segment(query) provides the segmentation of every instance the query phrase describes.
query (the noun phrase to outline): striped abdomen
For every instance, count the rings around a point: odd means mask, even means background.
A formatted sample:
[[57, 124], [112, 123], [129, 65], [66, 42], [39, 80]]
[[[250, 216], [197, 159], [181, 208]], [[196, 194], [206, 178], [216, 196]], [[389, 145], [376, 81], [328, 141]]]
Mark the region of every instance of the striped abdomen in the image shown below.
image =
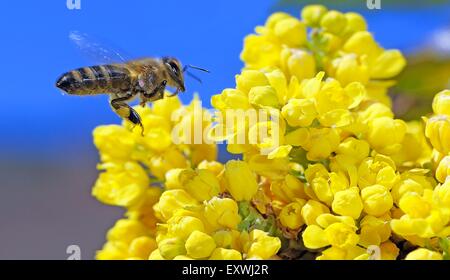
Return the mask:
[[131, 79], [130, 72], [126, 67], [119, 65], [102, 65], [98, 66], [95, 66], [79, 68], [68, 72], [64, 74], [57, 80], [56, 85], [57, 87], [70, 94], [80, 95], [106, 93], [117, 93], [129, 91], [131, 87]]

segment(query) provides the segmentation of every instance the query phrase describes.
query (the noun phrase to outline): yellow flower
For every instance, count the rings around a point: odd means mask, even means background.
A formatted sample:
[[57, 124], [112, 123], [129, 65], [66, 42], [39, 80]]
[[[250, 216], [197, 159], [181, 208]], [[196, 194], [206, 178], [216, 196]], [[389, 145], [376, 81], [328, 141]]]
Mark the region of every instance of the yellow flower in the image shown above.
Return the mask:
[[243, 161], [231, 160], [226, 163], [225, 168], [226, 187], [227, 189], [233, 197], [235, 199], [238, 201], [245, 200], [249, 200], [256, 194], [258, 187], [255, 176], [250, 169], [249, 165]]
[[94, 129], [93, 134], [94, 139], [94, 143], [100, 153], [101, 159], [102, 161], [107, 162], [113, 160], [128, 160], [134, 149], [136, 144], [136, 141], [132, 133], [127, 129], [122, 126], [114, 125], [107, 125], [105, 126], [99, 126]]
[[316, 219], [322, 214], [329, 213], [329, 208], [325, 205], [317, 201], [313, 200], [308, 200], [306, 204], [302, 207], [301, 212], [301, 213], [303, 219], [307, 225], [317, 225]]
[[281, 52], [281, 69], [290, 77], [294, 76], [300, 81], [304, 79], [311, 78], [315, 76], [316, 70], [316, 63], [312, 54], [306, 50], [298, 49], [292, 49], [285, 47]]
[[279, 215], [279, 218], [282, 225], [288, 228], [293, 229], [297, 229], [301, 227], [304, 223], [304, 222], [301, 215], [302, 208], [306, 201], [298, 199], [297, 201], [287, 204], [289, 205], [284, 206]]
[[332, 203], [332, 208], [334, 212], [344, 216], [349, 216], [355, 219], [359, 218], [360, 214], [363, 209], [363, 203], [359, 194], [359, 190], [356, 186], [345, 190], [340, 191], [335, 194], [334, 199]]
[[236, 89], [243, 92], [243, 93], [248, 94], [250, 90], [254, 87], [261, 86], [265, 86], [269, 85], [269, 82], [267, 78], [262, 71], [254, 70], [244, 70], [240, 75], [236, 75]]
[[199, 231], [204, 232], [205, 228], [203, 222], [199, 218], [190, 216], [174, 216], [167, 221], [168, 229], [168, 235], [178, 237], [182, 239], [182, 240], [186, 240], [190, 234], [194, 231]]
[[149, 186], [150, 182], [146, 172], [138, 163], [131, 161], [127, 162], [113, 162], [101, 164], [98, 168], [107, 170], [101, 173], [100, 174], [92, 190], [92, 195], [104, 203], [114, 205], [126, 207], [130, 207], [139, 203]]
[[450, 116], [442, 115], [436, 115], [426, 120], [426, 127], [425, 134], [429, 139], [433, 147], [440, 152], [444, 154], [450, 153], [450, 141], [447, 139], [450, 139]]
[[166, 220], [170, 219], [177, 210], [182, 209], [188, 209], [199, 205], [197, 201], [188, 194], [185, 190], [181, 189], [176, 189], [172, 190], [168, 190], [163, 192], [158, 203], [154, 207], [156, 211], [160, 213], [162, 218]]
[[[171, 237], [173, 238], [168, 238], [161, 241], [158, 244], [159, 253], [162, 258], [170, 260], [180, 255], [185, 255], [186, 253], [185, 245], [182, 239], [178, 237]], [[150, 255], [150, 259], [152, 257], [153, 253]]]
[[197, 171], [193, 172], [192, 176], [183, 186], [186, 191], [193, 197], [199, 201], [209, 200], [211, 198], [219, 194], [220, 188], [219, 181], [213, 173], [208, 170], [204, 169], [198, 169]]
[[361, 189], [372, 185], [379, 184], [384, 186], [389, 189], [391, 189], [398, 179], [396, 172], [396, 167], [394, 162], [390, 157], [378, 154], [373, 157], [369, 157], [363, 160], [358, 169], [358, 184]]
[[406, 256], [405, 260], [441, 260], [443, 259], [442, 255], [438, 252], [423, 248], [419, 248], [411, 252]]
[[316, 225], [312, 224], [313, 225], [308, 225], [302, 234], [302, 238], [305, 246], [308, 248], [312, 249], [316, 249], [324, 247], [330, 245], [330, 244], [324, 231], [322, 228]]
[[404, 121], [397, 119], [393, 119], [386, 117], [381, 117], [373, 120], [369, 122], [368, 127], [368, 132], [367, 139], [371, 146], [378, 152], [388, 155], [392, 154], [398, 151], [401, 147], [401, 143], [405, 135], [407, 129], [407, 125]]
[[206, 258], [210, 256], [216, 247], [216, 245], [213, 238], [207, 234], [199, 231], [193, 231], [188, 238], [185, 243], [187, 254], [191, 257], [198, 259]]
[[268, 36], [263, 36], [253, 34], [247, 35], [244, 40], [244, 46], [242, 51], [240, 55], [241, 60], [245, 62], [248, 68], [259, 69], [268, 66], [273, 65], [277, 65], [279, 62], [279, 54], [281, 50], [281, 46], [276, 42], [272, 41]]
[[269, 236], [266, 232], [260, 230], [254, 229], [249, 234], [249, 240], [248, 249], [246, 255], [246, 259], [250, 259], [254, 258], [259, 259], [269, 259], [277, 253], [281, 247], [281, 242], [278, 237], [273, 237]]
[[341, 33], [345, 28], [347, 23], [347, 20], [345, 16], [340, 12], [332, 10], [324, 14], [322, 18], [321, 17], [320, 26], [325, 29], [324, 30], [337, 35]]
[[357, 244], [359, 240], [359, 238], [354, 229], [348, 225], [344, 223], [334, 223], [327, 227], [324, 232], [330, 244], [337, 247], [342, 248], [353, 246]]
[[298, 47], [304, 44], [307, 38], [306, 27], [304, 23], [293, 17], [288, 17], [277, 21], [273, 28], [274, 35], [279, 39], [281, 43], [285, 44], [290, 47]]
[[153, 251], [157, 248], [157, 244], [155, 240], [153, 238], [146, 236], [140, 236], [142, 237], [135, 238], [130, 244], [129, 248], [129, 252], [130, 256], [142, 259], [148, 259], [149, 255]]
[[435, 114], [447, 115], [450, 116], [450, 90], [446, 89], [436, 94], [433, 100], [432, 107]]
[[281, 180], [272, 181], [270, 188], [271, 192], [275, 195], [276, 198], [284, 202], [292, 202], [297, 199], [306, 199], [307, 197], [304, 188], [305, 188], [304, 183], [291, 174], [288, 174]]
[[236, 250], [232, 249], [218, 248], [216, 248], [212, 253], [209, 259], [210, 260], [242, 260], [242, 256], [240, 252]]
[[282, 109], [282, 115], [289, 125], [294, 127], [299, 126], [305, 127], [310, 126], [314, 119], [316, 118], [317, 114], [315, 107], [314, 101], [309, 99], [290, 99], [286, 105]]
[[436, 178], [439, 182], [443, 183], [445, 182], [447, 177], [450, 176], [450, 155], [445, 157], [440, 161], [440, 162], [436, 170]]
[[314, 27], [319, 25], [320, 21], [323, 16], [327, 11], [326, 7], [322, 5], [308, 5], [303, 8], [301, 12], [301, 16], [304, 22], [309, 26]]
[[333, 128], [310, 128], [310, 135], [309, 140], [304, 146], [305, 150], [307, 150], [307, 160], [315, 161], [326, 158], [333, 152], [338, 148], [340, 140], [339, 135], [337, 129]]
[[380, 245], [381, 255], [381, 259], [384, 260], [396, 260], [398, 256], [400, 251], [396, 245], [392, 242], [388, 241], [386, 242], [385, 242]]
[[351, 36], [354, 33], [360, 31], [365, 31], [367, 28], [367, 24], [365, 20], [360, 14], [352, 12], [347, 12], [349, 13], [345, 13], [345, 17], [347, 20], [346, 28], [344, 30], [344, 36], [349, 37], [347, 36]]
[[251, 104], [258, 107], [273, 107], [275, 108], [279, 106], [277, 94], [275, 90], [272, 86], [256, 86], [251, 88], [248, 95], [250, 104]]
[[346, 85], [352, 82], [358, 82], [364, 85], [368, 83], [370, 77], [369, 66], [365, 56], [359, 57], [354, 54], [348, 54], [341, 57], [336, 58], [330, 62], [328, 71], [339, 81], [344, 85]]
[[223, 198], [213, 197], [212, 199], [205, 203], [204, 214], [205, 218], [208, 222], [214, 229], [223, 228], [236, 229], [241, 219], [238, 213], [238, 207], [237, 203], [233, 200], [228, 198]]
[[393, 199], [389, 190], [385, 187], [381, 185], [372, 185], [374, 186], [369, 186], [361, 190], [361, 197], [363, 201], [364, 208], [364, 212], [370, 215], [377, 216], [381, 216], [392, 208], [393, 204]]
[[371, 245], [379, 245], [383, 242], [387, 241], [391, 235], [391, 229], [389, 223], [390, 219], [389, 215], [384, 215], [378, 218], [370, 215], [366, 215], [361, 219], [360, 224], [360, 237], [359, 244], [367, 248]]

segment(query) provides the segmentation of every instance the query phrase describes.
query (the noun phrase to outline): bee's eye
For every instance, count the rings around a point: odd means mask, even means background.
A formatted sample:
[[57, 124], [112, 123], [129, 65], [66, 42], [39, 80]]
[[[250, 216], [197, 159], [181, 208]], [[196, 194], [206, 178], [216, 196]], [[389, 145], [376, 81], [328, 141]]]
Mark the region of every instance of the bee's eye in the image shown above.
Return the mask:
[[179, 69], [176, 63], [172, 62], [169, 63], [169, 64], [171, 68], [172, 72], [175, 72], [173, 73], [178, 74], [179, 70]]

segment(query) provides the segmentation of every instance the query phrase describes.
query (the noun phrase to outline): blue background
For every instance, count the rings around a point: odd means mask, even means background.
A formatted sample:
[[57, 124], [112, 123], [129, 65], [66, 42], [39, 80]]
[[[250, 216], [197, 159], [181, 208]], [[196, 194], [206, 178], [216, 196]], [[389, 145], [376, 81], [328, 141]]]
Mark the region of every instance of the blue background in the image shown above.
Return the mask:
[[[81, 10], [68, 10], [65, 0], [41, 1], [3, 1], [0, 10], [0, 48], [2, 56], [0, 71], [1, 98], [0, 111], [0, 243], [0, 258], [65, 258], [65, 247], [72, 243], [79, 244], [84, 249], [83, 258], [92, 258], [94, 250], [101, 246], [106, 231], [121, 214], [120, 210], [102, 205], [90, 197], [90, 188], [96, 177], [97, 154], [92, 144], [91, 132], [96, 125], [117, 123], [121, 120], [109, 109], [107, 96], [80, 97], [63, 95], [54, 86], [57, 77], [64, 72], [77, 67], [93, 64], [83, 58], [68, 38], [70, 30], [79, 30], [117, 46], [136, 57], [168, 55], [176, 56], [183, 62], [201, 66], [211, 70], [211, 74], [201, 74], [203, 85], [187, 78], [187, 92], [182, 95], [182, 100], [187, 103], [195, 92], [200, 93], [205, 105], [209, 105], [209, 97], [225, 88], [234, 86], [234, 78], [242, 66], [239, 56], [244, 36], [252, 32], [256, 25], [263, 24], [266, 18], [274, 10], [275, 1], [229, 1], [143, 1], [81, 0]], [[424, 44], [431, 34], [437, 29], [450, 24], [450, 4], [426, 8], [402, 7], [393, 9], [367, 10], [364, 0], [360, 5], [343, 9], [360, 11], [368, 20], [369, 28], [385, 48], [398, 48], [407, 53]], [[285, 8], [298, 17], [299, 8]]]

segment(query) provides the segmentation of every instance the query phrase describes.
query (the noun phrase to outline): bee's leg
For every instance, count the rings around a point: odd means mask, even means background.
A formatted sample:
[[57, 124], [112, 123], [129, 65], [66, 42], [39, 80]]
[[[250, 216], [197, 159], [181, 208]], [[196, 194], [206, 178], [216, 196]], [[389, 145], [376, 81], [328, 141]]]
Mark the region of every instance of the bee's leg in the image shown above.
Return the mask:
[[112, 95], [110, 103], [113, 110], [116, 113], [121, 117], [128, 120], [133, 123], [133, 124], [138, 125], [141, 127], [142, 134], [143, 136], [144, 130], [139, 114], [132, 108], [132, 107], [125, 103], [125, 102], [130, 99], [135, 95], [130, 93], [125, 96], [121, 97], [117, 97], [116, 95]]
[[166, 79], [165, 81], [164, 79], [160, 84], [153, 89], [148, 95], [149, 97], [149, 101], [153, 101], [161, 99], [164, 97], [164, 91], [166, 87], [167, 83]]
[[179, 89], [177, 89], [173, 94], [169, 94], [166, 96], [171, 97], [178, 95], [179, 91]]

